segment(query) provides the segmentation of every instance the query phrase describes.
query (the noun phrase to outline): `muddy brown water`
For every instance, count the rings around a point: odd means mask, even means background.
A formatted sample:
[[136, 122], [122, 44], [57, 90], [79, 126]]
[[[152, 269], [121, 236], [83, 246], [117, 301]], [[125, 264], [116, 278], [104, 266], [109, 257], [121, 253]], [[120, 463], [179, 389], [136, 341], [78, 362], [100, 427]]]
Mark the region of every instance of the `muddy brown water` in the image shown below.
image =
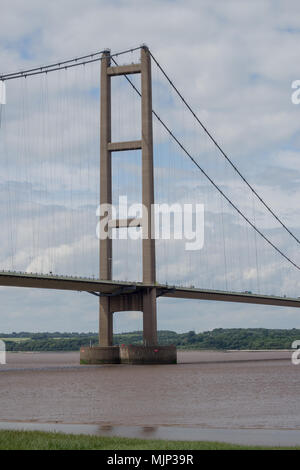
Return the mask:
[[300, 408], [299, 389], [300, 367], [291, 364], [291, 352], [286, 351], [266, 352], [232, 352], [190, 351], [178, 352], [178, 365], [129, 366], [125, 365], [79, 366], [79, 353], [7, 353], [7, 365], [0, 365], [0, 428], [16, 428], [60, 430], [64, 432], [80, 432], [93, 434], [176, 439], [200, 439], [232, 441], [236, 442], [292, 445], [300, 444]]

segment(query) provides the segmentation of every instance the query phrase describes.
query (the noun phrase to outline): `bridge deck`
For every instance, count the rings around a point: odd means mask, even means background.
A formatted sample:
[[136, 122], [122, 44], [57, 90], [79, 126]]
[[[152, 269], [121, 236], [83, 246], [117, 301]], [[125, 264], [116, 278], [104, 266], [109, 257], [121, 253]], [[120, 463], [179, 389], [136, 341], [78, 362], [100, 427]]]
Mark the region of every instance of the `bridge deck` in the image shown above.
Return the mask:
[[293, 298], [254, 294], [250, 293], [231, 292], [203, 289], [168, 286], [159, 284], [153, 285], [148, 285], [141, 283], [134, 283], [119, 281], [109, 281], [86, 278], [66, 277], [51, 275], [43, 275], [23, 273], [7, 272], [0, 272], [0, 286], [22, 287], [43, 289], [66, 290], [88, 292], [96, 292], [105, 295], [111, 296], [120, 294], [123, 291], [127, 293], [139, 291], [149, 288], [156, 287], [158, 296], [187, 299], [203, 300], [233, 302], [270, 305], [300, 308], [300, 298]]

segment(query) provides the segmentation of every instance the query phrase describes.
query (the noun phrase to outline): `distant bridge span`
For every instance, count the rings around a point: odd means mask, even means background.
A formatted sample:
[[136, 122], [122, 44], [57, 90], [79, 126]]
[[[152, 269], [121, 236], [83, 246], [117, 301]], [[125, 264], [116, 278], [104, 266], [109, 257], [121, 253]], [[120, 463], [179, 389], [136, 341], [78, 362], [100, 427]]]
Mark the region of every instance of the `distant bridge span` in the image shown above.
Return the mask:
[[58, 290], [65, 290], [85, 292], [105, 297], [113, 297], [121, 295], [146, 292], [149, 289], [155, 288], [157, 293], [157, 297], [181, 298], [185, 299], [204, 300], [268, 305], [300, 308], [300, 298], [281, 297], [248, 293], [219, 291], [215, 290], [192, 288], [180, 287], [157, 284], [136, 283], [121, 281], [101, 280], [89, 278], [70, 277], [9, 272], [2, 272], [0, 275], [0, 286], [21, 287]]

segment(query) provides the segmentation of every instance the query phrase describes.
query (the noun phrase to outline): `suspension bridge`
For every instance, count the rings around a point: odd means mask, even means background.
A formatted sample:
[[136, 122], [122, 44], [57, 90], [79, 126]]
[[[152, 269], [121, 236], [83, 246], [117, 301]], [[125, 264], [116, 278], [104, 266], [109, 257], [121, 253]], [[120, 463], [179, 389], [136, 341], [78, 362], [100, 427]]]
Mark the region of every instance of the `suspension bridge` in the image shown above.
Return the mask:
[[[143, 46], [113, 54], [107, 50], [48, 65], [0, 75], [2, 94], [0, 100], [1, 208], [0, 286], [77, 291], [89, 293], [99, 298], [99, 347], [81, 349], [82, 363], [122, 362], [176, 362], [176, 348], [157, 345], [157, 299], [161, 297], [268, 305], [300, 308], [299, 239], [295, 230], [281, 218], [223, 149], [147, 47]], [[205, 237], [203, 249], [187, 252], [173, 222], [174, 238], [145, 236], [153, 233], [152, 206], [157, 202], [170, 204], [175, 215], [178, 205], [202, 202], [205, 208]], [[113, 347], [113, 317], [115, 312], [143, 311], [144, 346]], [[113, 237], [97, 240], [95, 232], [96, 207], [114, 204], [123, 194], [133, 203], [143, 202], [142, 222], [134, 223], [120, 211], [115, 220], [108, 210], [100, 216], [100, 221], [106, 217]], [[131, 231], [137, 235], [131, 239], [127, 236]]]

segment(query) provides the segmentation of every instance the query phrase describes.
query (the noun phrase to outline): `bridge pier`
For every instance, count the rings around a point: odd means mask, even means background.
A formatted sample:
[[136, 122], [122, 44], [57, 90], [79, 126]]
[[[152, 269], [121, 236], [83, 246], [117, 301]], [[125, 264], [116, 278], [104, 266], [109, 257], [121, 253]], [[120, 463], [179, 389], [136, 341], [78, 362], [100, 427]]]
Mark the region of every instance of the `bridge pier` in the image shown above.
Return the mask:
[[156, 289], [148, 289], [146, 293], [143, 296], [143, 341], [145, 346], [152, 346], [157, 344], [157, 318], [156, 295]]
[[[99, 327], [99, 346], [91, 347], [82, 347], [80, 351], [80, 360], [81, 364], [115, 364], [119, 363], [134, 364], [173, 364], [177, 362], [177, 358], [176, 347], [172, 345], [162, 346], [158, 344], [157, 335], [156, 298], [157, 293], [155, 288], [147, 288], [139, 292], [126, 293], [113, 296], [100, 296]], [[113, 313], [126, 311], [143, 311], [143, 345], [131, 345], [113, 346]]]
[[[111, 66], [110, 51], [104, 51], [101, 63], [101, 112], [100, 135], [100, 201], [101, 207], [108, 207], [112, 202], [111, 154], [113, 151], [142, 150], [142, 191], [143, 213], [141, 228], [143, 232], [143, 284], [151, 286], [156, 285], [156, 270], [154, 224], [152, 211], [154, 203], [153, 137], [152, 105], [151, 57], [147, 46], [142, 46], [141, 51], [141, 64], [118, 66]], [[176, 363], [176, 348], [172, 346], [158, 346], [157, 333], [156, 287], [144, 287], [142, 291], [125, 292], [114, 295], [100, 295], [99, 324], [99, 346], [92, 348], [81, 348], [80, 357], [82, 363], [91, 364], [124, 362], [133, 364], [164, 363]], [[141, 107], [142, 135], [140, 141], [126, 142], [111, 142], [111, 80], [113, 76], [133, 74], [141, 73]], [[143, 346], [124, 346], [120, 348], [113, 346], [113, 313], [124, 311], [143, 311]], [[109, 235], [105, 238], [100, 238], [100, 278], [104, 280], [112, 280], [112, 239]], [[107, 232], [111, 227], [120, 228], [120, 220], [112, 220], [110, 210], [106, 209], [104, 214], [100, 214], [100, 220], [107, 217], [108, 221]], [[124, 220], [125, 226], [129, 227], [130, 220]]]
[[100, 345], [106, 348], [112, 346], [113, 346], [113, 312], [110, 311], [110, 301], [108, 297], [100, 297], [99, 304], [99, 345]]

